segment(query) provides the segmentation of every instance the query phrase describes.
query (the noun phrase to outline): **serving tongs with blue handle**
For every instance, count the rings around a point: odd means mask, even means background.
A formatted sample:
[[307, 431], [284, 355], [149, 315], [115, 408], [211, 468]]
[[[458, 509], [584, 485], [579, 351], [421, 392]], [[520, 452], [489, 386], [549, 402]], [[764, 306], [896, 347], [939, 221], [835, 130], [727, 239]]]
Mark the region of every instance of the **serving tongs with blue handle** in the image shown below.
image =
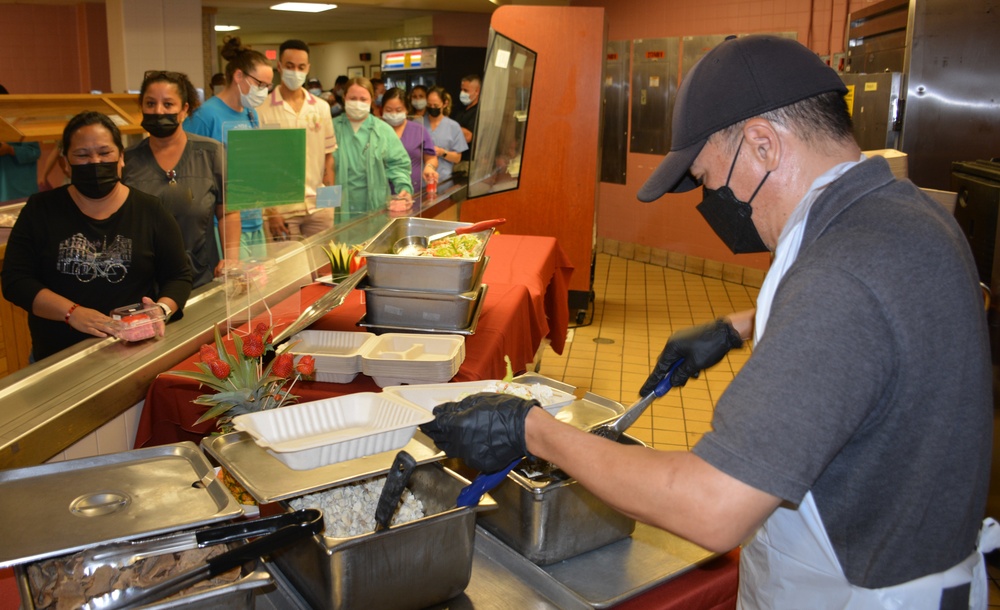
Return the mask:
[[[82, 606], [82, 610], [120, 610], [139, 607], [170, 596], [203, 580], [217, 576], [274, 551], [321, 532], [323, 528], [323, 512], [317, 509], [304, 509], [281, 516], [286, 518], [277, 529], [248, 543], [206, 560], [204, 564], [151, 586], [120, 589], [92, 599]], [[236, 539], [246, 537], [233, 534]], [[252, 527], [253, 523], [248, 521], [247, 526]]]
[[[664, 396], [672, 388], [671, 379], [674, 372], [685, 359], [681, 358], [672, 365], [665, 376], [656, 386], [654, 390], [630, 406], [622, 413], [614, 419], [599, 424], [585, 431], [617, 442], [621, 436], [657, 398]], [[482, 496], [500, 484], [507, 476], [524, 458], [519, 457], [502, 469], [493, 473], [481, 473], [467, 486], [460, 491], [457, 502], [457, 507], [472, 506], [477, 505]]]
[[672, 388], [671, 379], [675, 370], [683, 363], [684, 359], [680, 357], [670, 368], [662, 380], [655, 386], [654, 390], [631, 405], [621, 414], [610, 421], [604, 422], [587, 429], [588, 432], [617, 442], [621, 436], [642, 414], [652, 403], [655, 399], [663, 396]]

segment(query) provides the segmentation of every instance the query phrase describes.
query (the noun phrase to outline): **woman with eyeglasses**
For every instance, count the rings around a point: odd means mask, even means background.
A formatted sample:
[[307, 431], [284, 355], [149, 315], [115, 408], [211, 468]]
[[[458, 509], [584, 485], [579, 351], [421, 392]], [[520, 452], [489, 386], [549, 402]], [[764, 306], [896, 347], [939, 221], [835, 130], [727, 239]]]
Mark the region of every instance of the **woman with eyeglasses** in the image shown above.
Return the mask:
[[[259, 127], [260, 123], [255, 109], [267, 99], [272, 84], [273, 69], [264, 55], [243, 45], [238, 37], [227, 37], [220, 54], [228, 62], [225, 69], [226, 86], [221, 92], [210, 98], [188, 117], [183, 124], [184, 131], [214, 139], [226, 145], [228, 132], [234, 129], [247, 129]], [[240, 258], [263, 257], [266, 253], [262, 211], [258, 209], [241, 211], [242, 236]], [[232, 258], [227, 252], [225, 258]]]
[[178, 223], [192, 269], [194, 288], [206, 284], [220, 273], [222, 259], [214, 225], [216, 218], [230, 258], [238, 258], [240, 233], [239, 212], [223, 215], [223, 147], [219, 142], [210, 138], [188, 133], [179, 128], [186, 118], [199, 107], [199, 99], [194, 87], [186, 75], [176, 72], [150, 71], [145, 74], [139, 93], [140, 107], [143, 113], [142, 125], [150, 136], [126, 150], [122, 179], [125, 184], [157, 197]]
[[62, 136], [62, 151], [71, 174], [71, 184], [31, 196], [20, 213], [8, 240], [2, 276], [2, 287], [5, 298], [27, 311], [32, 344], [31, 361], [45, 358], [90, 336], [105, 337], [113, 333], [111, 310], [140, 302], [161, 307], [167, 319], [183, 307], [191, 291], [191, 273], [178, 225], [157, 198], [120, 183], [124, 150], [119, 130], [106, 115], [88, 110], [69, 119]]

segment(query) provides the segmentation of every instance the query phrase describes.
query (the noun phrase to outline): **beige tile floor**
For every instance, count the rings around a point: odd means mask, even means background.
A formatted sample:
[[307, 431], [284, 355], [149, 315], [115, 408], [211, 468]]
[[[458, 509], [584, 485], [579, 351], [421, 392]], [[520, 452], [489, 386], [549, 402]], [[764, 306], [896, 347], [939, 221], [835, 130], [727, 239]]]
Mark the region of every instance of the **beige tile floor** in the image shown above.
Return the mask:
[[[594, 283], [595, 299], [592, 322], [570, 330], [572, 336], [561, 356], [547, 348], [542, 357], [540, 373], [576, 386], [579, 395], [588, 390], [627, 405], [638, 399], [638, 392], [669, 336], [675, 331], [712, 320], [733, 311], [750, 308], [757, 296], [758, 289], [681, 271], [599, 253], [596, 263]], [[682, 388], [673, 390], [655, 403], [630, 429], [630, 434], [658, 448], [688, 450], [709, 429], [714, 403], [749, 356], [749, 347], [730, 352], [722, 362]]]
[[[663, 267], [598, 253], [595, 266], [593, 319], [573, 329], [562, 356], [547, 348], [542, 355], [540, 373], [576, 386], [578, 397], [588, 390], [629, 405], [638, 398], [638, 392], [667, 339], [674, 331], [711, 320], [731, 312], [752, 307], [759, 289]], [[689, 450], [709, 427], [715, 402], [750, 355], [750, 346], [729, 353], [723, 361], [682, 388], [675, 389], [657, 401], [629, 430], [630, 434], [659, 449]], [[1000, 569], [990, 566], [990, 608], [1000, 608]]]

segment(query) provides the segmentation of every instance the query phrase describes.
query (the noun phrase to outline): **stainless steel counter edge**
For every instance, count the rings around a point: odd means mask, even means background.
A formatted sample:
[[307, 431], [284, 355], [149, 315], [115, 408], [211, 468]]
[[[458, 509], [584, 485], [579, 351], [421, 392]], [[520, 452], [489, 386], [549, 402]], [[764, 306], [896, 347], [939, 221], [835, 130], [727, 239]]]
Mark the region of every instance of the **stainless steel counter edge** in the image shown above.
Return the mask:
[[[212, 339], [214, 327], [227, 319], [225, 287], [218, 281], [198, 289], [189, 300], [182, 319], [168, 324], [166, 335], [162, 339], [131, 344], [112, 339], [90, 339], [14, 373], [0, 380], [0, 469], [38, 464], [47, 460], [142, 400], [156, 375], [178, 364]], [[388, 218], [383, 211], [348, 223], [300, 242], [302, 248], [289, 248], [289, 252], [274, 256], [279, 270], [269, 278], [268, 292], [264, 299], [269, 305], [282, 300], [313, 279], [316, 270], [328, 262], [319, 247], [334, 238], [351, 244], [367, 240], [386, 224]], [[460, 185], [441, 190], [437, 198], [423, 203], [412, 215], [433, 216], [452, 205], [451, 196], [458, 200], [465, 187]]]

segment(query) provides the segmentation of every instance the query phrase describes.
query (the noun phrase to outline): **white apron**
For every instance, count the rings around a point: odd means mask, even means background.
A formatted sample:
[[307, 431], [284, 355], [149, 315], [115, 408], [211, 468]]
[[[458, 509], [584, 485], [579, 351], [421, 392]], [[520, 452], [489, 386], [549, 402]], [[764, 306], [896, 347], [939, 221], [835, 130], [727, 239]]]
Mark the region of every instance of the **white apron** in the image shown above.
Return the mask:
[[[851, 585], [845, 577], [815, 504], [812, 494], [808, 492], [797, 510], [779, 507], [741, 550], [738, 610], [775, 609], [938, 610], [943, 589], [971, 582], [970, 609], [986, 609], [988, 596], [985, 567], [982, 554], [1000, 546], [1000, 527], [992, 518], [984, 521], [977, 550], [959, 564], [945, 571], [888, 588], [867, 589]], [[774, 259], [758, 296], [755, 318], [755, 343], [759, 342], [765, 330], [773, 298], [780, 280], [797, 258], [810, 208], [824, 188], [857, 163], [852, 162], [838, 165], [819, 177], [790, 216], [779, 239]]]
[[815, 504], [812, 494], [808, 492], [797, 510], [779, 507], [741, 551], [738, 610], [766, 609], [859, 610], [939, 610], [942, 589], [971, 583], [969, 607], [975, 610], [986, 610], [988, 601], [987, 576], [982, 553], [995, 549], [1000, 541], [1000, 526], [991, 518], [984, 521], [977, 550], [963, 561], [947, 570], [894, 586], [878, 589], [867, 589], [850, 584], [844, 575]]

